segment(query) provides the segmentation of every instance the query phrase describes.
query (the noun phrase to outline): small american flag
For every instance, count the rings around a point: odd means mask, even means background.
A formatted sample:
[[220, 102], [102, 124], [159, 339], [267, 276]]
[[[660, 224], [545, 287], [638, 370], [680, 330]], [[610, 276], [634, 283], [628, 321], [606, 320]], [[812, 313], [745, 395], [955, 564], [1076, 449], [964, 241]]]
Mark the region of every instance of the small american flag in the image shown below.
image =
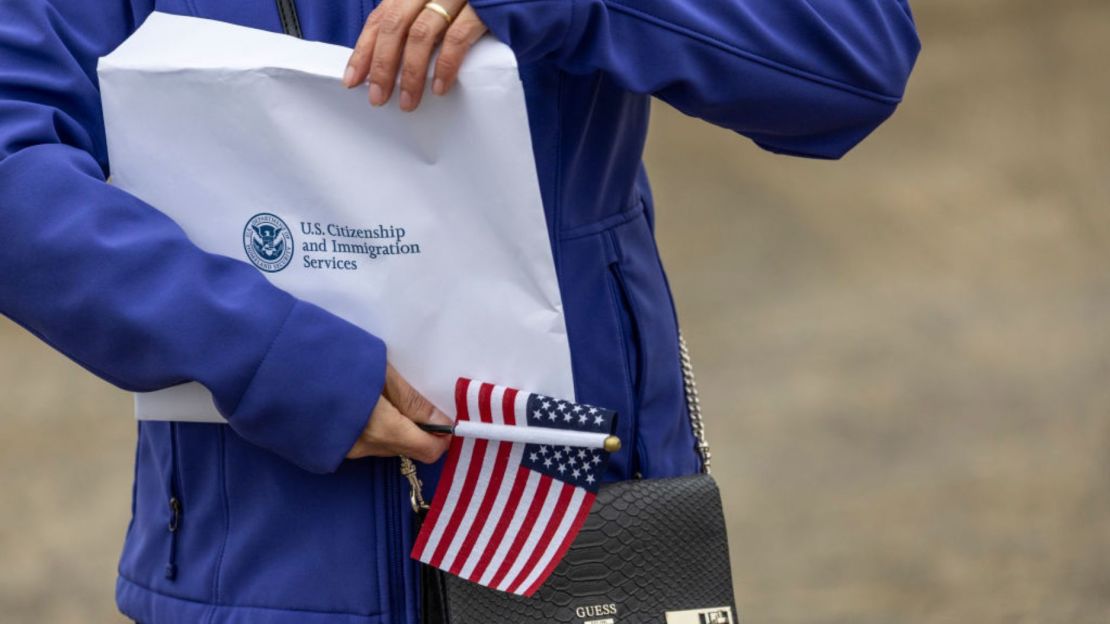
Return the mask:
[[[539, 588], [561, 560], [583, 524], [594, 501], [610, 455], [600, 449], [489, 441], [454, 437], [433, 502], [412, 550], [413, 558], [473, 582], [502, 591], [529, 596]], [[456, 386], [457, 419], [524, 427], [532, 426], [611, 434], [615, 412], [461, 378]]]

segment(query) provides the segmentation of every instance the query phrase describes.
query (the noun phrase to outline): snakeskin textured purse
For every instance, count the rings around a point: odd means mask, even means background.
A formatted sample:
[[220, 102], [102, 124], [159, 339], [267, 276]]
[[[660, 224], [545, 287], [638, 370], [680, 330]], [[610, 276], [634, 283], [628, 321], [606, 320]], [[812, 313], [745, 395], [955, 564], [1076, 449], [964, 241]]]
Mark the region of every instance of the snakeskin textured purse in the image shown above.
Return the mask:
[[[678, 478], [634, 480], [603, 485], [578, 537], [546, 583], [530, 598], [492, 590], [424, 565], [422, 573], [423, 616], [424, 624], [737, 624], [726, 530], [719, 490], [710, 473], [710, 459], [692, 367], [685, 341], [679, 336], [688, 410], [703, 465], [703, 474]], [[413, 501], [419, 517], [426, 508], [412, 462], [402, 459], [403, 472], [413, 487]]]

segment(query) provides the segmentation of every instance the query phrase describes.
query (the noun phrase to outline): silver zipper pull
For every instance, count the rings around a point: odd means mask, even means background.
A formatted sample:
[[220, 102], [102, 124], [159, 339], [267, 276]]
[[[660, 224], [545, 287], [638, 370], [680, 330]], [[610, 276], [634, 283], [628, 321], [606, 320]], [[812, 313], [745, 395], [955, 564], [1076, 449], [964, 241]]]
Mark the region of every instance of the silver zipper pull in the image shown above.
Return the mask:
[[422, 482], [418, 479], [416, 466], [412, 460], [404, 456], [401, 456], [401, 474], [408, 480], [410, 487], [410, 500], [414, 512], [418, 514], [425, 512], [430, 508], [423, 497], [422, 490]]

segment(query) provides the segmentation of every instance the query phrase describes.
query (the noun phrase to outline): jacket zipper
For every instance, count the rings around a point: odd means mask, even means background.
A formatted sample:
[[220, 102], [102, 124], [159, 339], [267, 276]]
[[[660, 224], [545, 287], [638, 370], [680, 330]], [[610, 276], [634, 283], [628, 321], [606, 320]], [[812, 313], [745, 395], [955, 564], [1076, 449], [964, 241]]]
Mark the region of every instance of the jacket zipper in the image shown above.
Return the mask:
[[168, 531], [170, 536], [169, 552], [164, 574], [166, 579], [175, 580], [177, 573], [177, 565], [176, 560], [178, 535], [182, 518], [182, 505], [179, 496], [177, 445], [177, 431], [178, 423], [172, 421], [169, 425], [170, 431], [170, 471], [167, 485], [169, 513]]
[[[389, 511], [386, 523], [391, 543], [390, 564], [401, 568], [387, 582], [391, 613], [400, 613], [402, 618], [408, 618], [405, 608], [404, 591], [405, 557], [404, 540], [401, 526], [401, 509], [398, 504], [398, 498], [402, 494], [395, 479], [400, 473], [400, 465], [398, 459], [396, 463], [383, 461], [380, 465], [388, 469], [395, 465], [397, 469], [390, 475], [385, 476], [387, 496], [389, 500]], [[302, 38], [295, 4], [292, 0], [278, 0], [279, 10], [282, 9], [283, 27], [287, 34]], [[167, 568], [167, 577], [170, 577], [170, 569], [176, 570], [173, 560], [176, 548], [174, 540], [171, 544], [171, 560]], [[173, 518], [179, 518], [180, 504], [175, 497], [171, 497], [171, 508], [177, 511]], [[291, 15], [296, 27], [291, 29], [286, 23], [285, 15]], [[171, 521], [171, 533], [176, 534], [176, 523]], [[376, 8], [379, 0], [373, 0], [372, 5]], [[364, 4], [362, 13], [368, 14]], [[368, 17], [364, 14], [363, 21]]]
[[386, 522], [391, 546], [390, 565], [395, 568], [395, 573], [386, 581], [391, 602], [390, 612], [397, 615], [397, 622], [408, 622], [404, 592], [405, 593], [404, 537], [402, 527], [400, 499], [404, 493], [398, 482], [401, 477], [400, 459], [399, 458], [381, 463], [385, 473], [386, 491], [389, 502]]

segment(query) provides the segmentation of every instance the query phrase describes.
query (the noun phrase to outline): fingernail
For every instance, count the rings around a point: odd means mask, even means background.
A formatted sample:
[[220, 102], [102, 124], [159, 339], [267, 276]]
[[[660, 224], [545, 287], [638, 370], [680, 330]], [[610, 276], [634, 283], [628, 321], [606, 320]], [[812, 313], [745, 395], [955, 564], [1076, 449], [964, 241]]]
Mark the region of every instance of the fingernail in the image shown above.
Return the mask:
[[344, 85], [349, 88], [354, 87], [353, 83], [355, 71], [352, 66], [347, 66], [344, 74], [343, 81]]
[[406, 111], [410, 111], [414, 108], [415, 102], [414, 98], [408, 91], [402, 90], [400, 97], [400, 106], [402, 110]]
[[375, 83], [372, 83], [369, 90], [370, 101], [373, 106], [382, 106], [385, 102], [385, 93], [383, 88], [379, 85]]
[[444, 95], [446, 89], [446, 85], [444, 81], [439, 78], [435, 78], [433, 85], [433, 91], [436, 95], [440, 96]]

